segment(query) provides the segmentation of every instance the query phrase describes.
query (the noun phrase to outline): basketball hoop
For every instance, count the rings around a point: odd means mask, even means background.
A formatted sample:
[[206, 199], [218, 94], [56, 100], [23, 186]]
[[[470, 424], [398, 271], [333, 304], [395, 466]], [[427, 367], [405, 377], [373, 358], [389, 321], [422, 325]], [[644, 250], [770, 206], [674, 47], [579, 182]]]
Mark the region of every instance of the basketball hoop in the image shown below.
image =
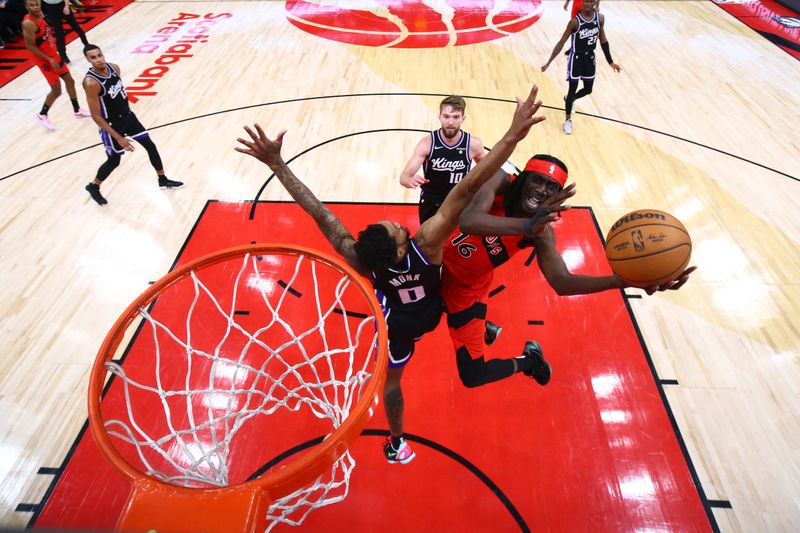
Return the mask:
[[[91, 374], [89, 390], [89, 418], [92, 435], [106, 458], [131, 484], [132, 490], [115, 528], [122, 531], [217, 532], [262, 532], [280, 523], [300, 524], [312, 509], [344, 499], [355, 462], [347, 450], [371, 416], [386, 375], [388, 343], [384, 317], [370, 286], [355, 272], [334, 257], [299, 246], [264, 244], [234, 247], [199, 258], [170, 272], [140, 295], [117, 320], [101, 346]], [[103, 392], [108, 373], [113, 375]]]

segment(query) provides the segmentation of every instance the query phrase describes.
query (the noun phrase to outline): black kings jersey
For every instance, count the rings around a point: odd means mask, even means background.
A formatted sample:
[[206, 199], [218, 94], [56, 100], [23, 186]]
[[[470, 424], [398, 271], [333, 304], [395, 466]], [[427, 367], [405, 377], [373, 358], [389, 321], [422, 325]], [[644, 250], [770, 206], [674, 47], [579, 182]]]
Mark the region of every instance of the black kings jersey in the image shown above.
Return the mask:
[[441, 265], [432, 264], [418, 247], [416, 241], [412, 238], [409, 242], [409, 250], [401, 264], [395, 267], [372, 273], [374, 288], [379, 301], [384, 309], [388, 308], [405, 311], [419, 310], [431, 305], [440, 305]]
[[107, 119], [112, 119], [124, 116], [131, 112], [126, 92], [124, 88], [122, 80], [114, 68], [111, 64], [107, 64], [108, 71], [108, 76], [104, 77], [90, 69], [85, 76], [95, 79], [101, 85], [100, 100], [102, 116]]
[[572, 33], [571, 39], [572, 53], [576, 55], [593, 54], [598, 40], [600, 31], [599, 14], [595, 11], [591, 19], [585, 20], [580, 12], [577, 14], [578, 26], [576, 31]]
[[423, 165], [424, 176], [429, 182], [421, 186], [421, 196], [420, 201], [424, 203], [429, 202], [441, 204], [450, 191], [469, 171], [471, 164], [469, 149], [470, 143], [470, 134], [462, 130], [461, 140], [455, 145], [451, 146], [445, 143], [440, 130], [431, 131], [431, 150]]

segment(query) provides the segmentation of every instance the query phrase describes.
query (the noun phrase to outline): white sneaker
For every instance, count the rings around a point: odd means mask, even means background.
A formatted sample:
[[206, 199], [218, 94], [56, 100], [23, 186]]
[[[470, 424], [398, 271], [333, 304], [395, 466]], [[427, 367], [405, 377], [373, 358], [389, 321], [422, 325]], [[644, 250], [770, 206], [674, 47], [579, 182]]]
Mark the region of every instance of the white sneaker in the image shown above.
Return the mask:
[[47, 115], [43, 115], [36, 113], [36, 118], [39, 123], [48, 130], [53, 131], [55, 130], [55, 127], [50, 119]]
[[564, 133], [568, 135], [572, 133], [573, 129], [572, 127], [572, 123], [571, 119], [567, 119], [564, 124], [563, 129]]

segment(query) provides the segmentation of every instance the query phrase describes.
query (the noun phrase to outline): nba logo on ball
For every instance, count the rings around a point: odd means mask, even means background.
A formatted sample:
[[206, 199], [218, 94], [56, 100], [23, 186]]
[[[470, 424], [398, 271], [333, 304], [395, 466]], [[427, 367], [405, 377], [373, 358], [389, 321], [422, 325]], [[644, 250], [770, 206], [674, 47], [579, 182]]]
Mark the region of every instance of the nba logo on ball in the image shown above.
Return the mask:
[[285, 5], [288, 21], [305, 32], [330, 40], [359, 46], [398, 48], [435, 48], [475, 44], [502, 38], [519, 32], [529, 27], [539, 19], [543, 11], [542, 0], [506, 0], [502, 2], [454, 2], [419, 0], [361, 0], [357, 2], [333, 2], [318, 0], [287, 0]]
[[613, 271], [632, 286], [645, 288], [664, 284], [674, 280], [684, 271], [690, 260], [692, 245], [690, 237], [684, 225], [670, 214], [656, 210], [637, 210], [622, 217], [613, 224], [606, 238], [606, 255]]

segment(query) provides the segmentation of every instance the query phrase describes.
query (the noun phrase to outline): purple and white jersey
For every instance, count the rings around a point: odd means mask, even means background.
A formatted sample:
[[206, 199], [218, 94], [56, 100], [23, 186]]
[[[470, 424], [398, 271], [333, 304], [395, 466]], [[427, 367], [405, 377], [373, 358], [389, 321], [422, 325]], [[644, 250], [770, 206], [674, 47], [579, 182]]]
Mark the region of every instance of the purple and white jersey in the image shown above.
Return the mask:
[[101, 85], [100, 100], [102, 116], [107, 119], [112, 119], [122, 117], [131, 112], [126, 92], [122, 81], [119, 75], [111, 64], [106, 64], [109, 72], [107, 77], [102, 76], [91, 69], [87, 72], [86, 77], [90, 77], [94, 79]]

